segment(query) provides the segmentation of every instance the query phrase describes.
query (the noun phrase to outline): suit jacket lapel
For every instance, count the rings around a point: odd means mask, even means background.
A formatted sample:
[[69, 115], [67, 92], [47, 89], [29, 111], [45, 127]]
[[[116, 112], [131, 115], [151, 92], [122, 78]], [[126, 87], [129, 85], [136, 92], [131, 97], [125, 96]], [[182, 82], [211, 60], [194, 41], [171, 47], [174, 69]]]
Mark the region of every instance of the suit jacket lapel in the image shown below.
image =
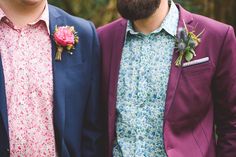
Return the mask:
[[[175, 62], [179, 55], [175, 49], [172, 57], [172, 61], [170, 73], [167, 90], [166, 102], [165, 109], [165, 117], [166, 117], [173, 102], [177, 87], [181, 74], [182, 69], [181, 65], [180, 67], [175, 66]], [[190, 13], [185, 10], [179, 5], [177, 5], [178, 9], [179, 9], [180, 15], [179, 19], [178, 28], [184, 27], [184, 22], [188, 28], [193, 20], [191, 13]]]
[[2, 63], [1, 56], [0, 57], [0, 116], [2, 116], [2, 121], [3, 119], [4, 126], [6, 130], [7, 134], [9, 134], [8, 123], [8, 119], [7, 104], [6, 100], [5, 85], [4, 76]]
[[[109, 94], [110, 92], [109, 103], [110, 105], [108, 106], [109, 114], [109, 133], [111, 141], [113, 141], [114, 137], [115, 128], [116, 112], [116, 100], [117, 90], [118, 78], [120, 66], [120, 64], [122, 53], [124, 43], [126, 26], [127, 23], [126, 20], [122, 20], [119, 26], [113, 31], [115, 32], [113, 40], [112, 50], [111, 63], [110, 75], [110, 79]], [[114, 145], [111, 143], [108, 145], [112, 147]]]
[[65, 88], [64, 83], [66, 79], [65, 68], [65, 63], [62, 58], [62, 61], [55, 61], [56, 49], [57, 51], [56, 45], [53, 38], [53, 33], [55, 30], [55, 26], [61, 26], [63, 22], [61, 17], [53, 7], [49, 5], [49, 9], [50, 29], [50, 35], [52, 46], [52, 56], [53, 76], [53, 85], [54, 91], [53, 96], [54, 108], [53, 112], [55, 136], [56, 136], [57, 150], [62, 151], [63, 140], [62, 138], [64, 133], [65, 121]]

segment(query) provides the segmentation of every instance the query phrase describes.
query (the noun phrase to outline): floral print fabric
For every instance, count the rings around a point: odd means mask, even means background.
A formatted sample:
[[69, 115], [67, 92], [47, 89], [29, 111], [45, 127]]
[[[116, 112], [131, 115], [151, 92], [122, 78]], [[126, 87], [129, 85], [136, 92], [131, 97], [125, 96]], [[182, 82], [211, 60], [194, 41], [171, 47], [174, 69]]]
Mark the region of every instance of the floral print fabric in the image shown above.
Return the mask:
[[55, 157], [56, 155], [53, 122], [53, 81], [52, 68], [51, 45], [48, 28], [49, 16], [47, 6], [41, 18], [35, 23], [20, 29], [15, 27], [11, 21], [6, 17], [0, 8], [0, 52], [2, 61], [5, 80], [5, 85], [7, 102], [9, 131], [10, 149], [10, 157]]
[[148, 35], [136, 32], [133, 30], [131, 22], [128, 22], [126, 39], [123, 50], [119, 75], [117, 94], [117, 117], [116, 130], [117, 138], [114, 145], [113, 154], [114, 157], [166, 157], [163, 141], [163, 119], [165, 107], [166, 92], [173, 51], [175, 46], [175, 38], [179, 16], [178, 9], [172, 1], [170, 10], [161, 27]]

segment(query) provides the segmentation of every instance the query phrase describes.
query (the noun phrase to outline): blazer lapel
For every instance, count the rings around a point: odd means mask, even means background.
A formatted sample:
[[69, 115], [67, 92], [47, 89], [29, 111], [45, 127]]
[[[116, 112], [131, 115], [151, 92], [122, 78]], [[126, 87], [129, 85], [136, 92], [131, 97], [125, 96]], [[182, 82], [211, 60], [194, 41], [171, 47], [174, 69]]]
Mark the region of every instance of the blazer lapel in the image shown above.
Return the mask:
[[64, 142], [63, 138], [65, 123], [65, 90], [64, 83], [66, 79], [65, 68], [65, 64], [66, 64], [63, 60], [61, 61], [55, 61], [56, 49], [57, 51], [56, 45], [53, 38], [53, 33], [55, 29], [55, 26], [58, 25], [58, 26], [62, 25], [62, 18], [53, 7], [49, 5], [49, 9], [50, 29], [50, 35], [52, 46], [52, 56], [53, 76], [53, 86], [54, 90], [53, 97], [54, 108], [53, 113], [54, 126], [55, 134], [56, 138], [57, 148], [58, 151], [62, 151], [63, 144]]
[[4, 76], [2, 63], [1, 56], [0, 57], [0, 116], [2, 116], [2, 119], [4, 124], [3, 124], [6, 130], [7, 134], [9, 134], [8, 123], [8, 119], [7, 104], [6, 100], [5, 85]]
[[[118, 78], [119, 74], [120, 64], [122, 53], [124, 43], [126, 26], [127, 23], [126, 20], [122, 20], [119, 26], [114, 30], [115, 34], [114, 33], [113, 43], [112, 48], [113, 46], [111, 60], [110, 79], [109, 94], [110, 92], [109, 103], [110, 105], [108, 106], [109, 114], [109, 136], [110, 142], [113, 142], [114, 138], [116, 114], [116, 102], [117, 90]], [[109, 146], [111, 147], [114, 145], [111, 143], [109, 143]]]
[[[166, 102], [165, 109], [165, 117], [166, 117], [173, 102], [177, 87], [181, 74], [182, 69], [181, 65], [180, 67], [175, 66], [175, 62], [179, 55], [176, 49], [175, 49], [173, 54], [171, 68], [170, 73], [167, 90]], [[191, 13], [190, 13], [185, 10], [179, 5], [177, 3], [178, 10], [179, 8], [180, 15], [179, 19], [178, 28], [184, 27], [184, 22], [188, 28], [193, 20]]]

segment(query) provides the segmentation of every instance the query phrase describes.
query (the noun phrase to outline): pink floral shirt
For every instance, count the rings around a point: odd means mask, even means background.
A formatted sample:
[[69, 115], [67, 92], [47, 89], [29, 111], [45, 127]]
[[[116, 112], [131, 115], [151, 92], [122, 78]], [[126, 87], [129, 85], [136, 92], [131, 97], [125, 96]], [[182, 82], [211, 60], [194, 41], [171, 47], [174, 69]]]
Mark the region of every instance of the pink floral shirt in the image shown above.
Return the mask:
[[3, 65], [3, 69], [5, 80], [5, 85], [7, 101], [10, 147], [10, 157], [55, 157], [56, 155], [53, 122], [53, 81], [52, 68], [51, 45], [49, 33], [49, 16], [48, 5], [39, 19], [34, 23], [29, 24], [25, 27], [20, 29], [15, 27], [0, 8], [0, 53]]

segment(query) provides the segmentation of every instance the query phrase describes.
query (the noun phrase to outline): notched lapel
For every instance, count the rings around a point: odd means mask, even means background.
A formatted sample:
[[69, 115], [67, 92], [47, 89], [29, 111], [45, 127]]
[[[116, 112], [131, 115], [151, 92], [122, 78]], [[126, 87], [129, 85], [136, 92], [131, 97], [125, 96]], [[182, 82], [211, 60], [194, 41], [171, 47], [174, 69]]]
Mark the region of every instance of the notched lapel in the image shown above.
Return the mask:
[[126, 27], [124, 21], [121, 21], [121, 25], [116, 29], [113, 40], [112, 50], [111, 61], [110, 78], [111, 81], [109, 90], [112, 95], [112, 96], [116, 96], [116, 92], [118, 80], [119, 71], [120, 67], [120, 63], [122, 54], [122, 52], [124, 44], [125, 33]]
[[117, 28], [116, 28], [113, 40], [111, 60], [111, 65], [109, 78], [110, 82], [109, 87], [109, 103], [110, 105], [108, 106], [109, 114], [108, 118], [109, 120], [109, 132], [111, 133], [109, 138], [113, 139], [115, 137], [111, 134], [113, 134], [115, 129], [116, 111], [116, 100], [117, 90], [118, 78], [120, 66], [120, 64], [122, 53], [124, 42], [126, 26], [127, 23], [124, 19]]
[[[166, 100], [165, 113], [165, 117], [167, 117], [168, 113], [170, 108], [173, 103], [174, 98], [177, 88], [178, 84], [181, 74], [182, 70], [182, 66], [175, 66], [175, 62], [178, 57], [179, 53], [178, 55], [176, 48], [173, 53], [172, 61], [171, 66], [170, 74], [168, 83], [167, 92]], [[193, 20], [191, 13], [190, 13], [185, 10], [179, 5], [177, 5], [177, 6], [179, 10], [180, 15], [179, 19], [178, 28], [177, 30], [182, 27], [184, 27], [184, 24], [185, 22], [187, 27], [192, 27], [191, 24]]]
[[59, 62], [55, 60], [56, 49], [56, 45], [53, 38], [53, 35], [55, 28], [56, 25], [61, 25], [63, 21], [62, 20], [56, 9], [55, 9], [51, 6], [49, 6], [49, 12], [50, 18], [49, 16], [50, 22], [50, 36], [52, 47], [52, 59], [53, 79], [53, 99], [54, 107], [53, 114], [54, 126], [58, 150], [63, 150], [61, 149], [63, 141], [62, 137], [63, 137], [64, 132], [65, 122], [65, 88], [64, 83], [66, 79], [65, 68], [65, 64], [66, 64], [63, 60]]
[[168, 84], [167, 91], [166, 101], [165, 112], [165, 118], [167, 114], [171, 105], [173, 102], [174, 96], [176, 92], [177, 87], [181, 74], [182, 68], [180, 65], [179, 67], [175, 66], [175, 62], [178, 57], [178, 55], [177, 50], [174, 50], [172, 60], [170, 72]]

